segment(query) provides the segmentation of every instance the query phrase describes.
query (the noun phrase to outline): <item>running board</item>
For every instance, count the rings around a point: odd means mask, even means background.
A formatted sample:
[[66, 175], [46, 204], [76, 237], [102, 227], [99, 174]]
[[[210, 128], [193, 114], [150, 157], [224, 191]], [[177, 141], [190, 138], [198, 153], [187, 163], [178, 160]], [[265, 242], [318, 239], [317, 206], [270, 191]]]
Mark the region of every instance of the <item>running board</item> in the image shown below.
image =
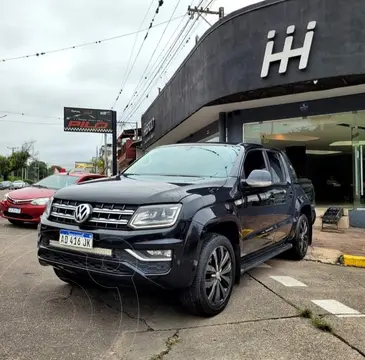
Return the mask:
[[268, 260], [269, 260], [286, 251], [292, 248], [294, 246], [290, 243], [286, 243], [279, 246], [276, 246], [273, 248], [266, 249], [264, 252], [251, 258], [245, 259], [247, 258], [242, 258], [241, 261], [241, 274], [242, 274], [253, 268], [254, 268]]

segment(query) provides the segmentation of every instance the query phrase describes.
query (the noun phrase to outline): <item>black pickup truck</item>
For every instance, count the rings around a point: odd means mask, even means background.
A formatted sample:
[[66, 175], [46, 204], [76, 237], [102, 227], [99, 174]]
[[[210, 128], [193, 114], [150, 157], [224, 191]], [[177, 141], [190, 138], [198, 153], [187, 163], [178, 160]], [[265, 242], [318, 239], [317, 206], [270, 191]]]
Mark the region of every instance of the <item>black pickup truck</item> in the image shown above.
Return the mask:
[[59, 190], [48, 204], [38, 228], [38, 258], [41, 265], [51, 265], [59, 279], [71, 283], [83, 281], [109, 282], [120, 285], [131, 281], [151, 283], [166, 289], [176, 289], [186, 310], [201, 316], [214, 316], [225, 308], [230, 298], [234, 285], [239, 283], [242, 273], [284, 252], [292, 259], [298, 260], [303, 259], [312, 240], [312, 225], [315, 220], [313, 187], [310, 182], [299, 180], [285, 153], [253, 144], [240, 144], [199, 143], [167, 145], [155, 148], [136, 161], [121, 174], [112, 178], [91, 181]]

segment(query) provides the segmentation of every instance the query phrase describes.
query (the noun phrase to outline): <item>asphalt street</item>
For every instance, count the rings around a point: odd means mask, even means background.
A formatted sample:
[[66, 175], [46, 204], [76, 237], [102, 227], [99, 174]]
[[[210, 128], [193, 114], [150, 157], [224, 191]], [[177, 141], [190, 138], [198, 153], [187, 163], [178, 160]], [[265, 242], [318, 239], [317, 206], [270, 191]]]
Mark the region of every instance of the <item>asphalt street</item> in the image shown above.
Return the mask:
[[[40, 267], [36, 257], [36, 229], [31, 227], [16, 227], [0, 219], [0, 359], [110, 359], [114, 360], [127, 359], [276, 359], [365, 359], [365, 273], [363, 269], [349, 268], [306, 261], [296, 262], [275, 259], [243, 276], [240, 286], [236, 287], [229, 306], [222, 314], [210, 319], [202, 319], [185, 314], [171, 294], [141, 289], [122, 290], [114, 288], [82, 288], [76, 284], [72, 286], [61, 282], [54, 274], [51, 268]], [[317, 328], [322, 325], [333, 332], [327, 332]], [[309, 314], [316, 320], [302, 317]]]

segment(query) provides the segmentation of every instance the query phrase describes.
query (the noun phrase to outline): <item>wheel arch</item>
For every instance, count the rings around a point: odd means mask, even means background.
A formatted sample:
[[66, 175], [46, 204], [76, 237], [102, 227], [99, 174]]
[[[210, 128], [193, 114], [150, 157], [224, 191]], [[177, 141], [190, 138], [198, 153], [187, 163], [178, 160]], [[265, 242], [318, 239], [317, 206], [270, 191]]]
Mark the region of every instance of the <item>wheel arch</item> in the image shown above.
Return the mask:
[[218, 234], [224, 236], [229, 240], [232, 245], [235, 255], [235, 263], [236, 267], [235, 276], [235, 282], [237, 285], [240, 281], [240, 239], [239, 226], [235, 220], [231, 219], [227, 219], [225, 220], [216, 222], [212, 221], [205, 226], [202, 236], [204, 236], [209, 233], [213, 233]]

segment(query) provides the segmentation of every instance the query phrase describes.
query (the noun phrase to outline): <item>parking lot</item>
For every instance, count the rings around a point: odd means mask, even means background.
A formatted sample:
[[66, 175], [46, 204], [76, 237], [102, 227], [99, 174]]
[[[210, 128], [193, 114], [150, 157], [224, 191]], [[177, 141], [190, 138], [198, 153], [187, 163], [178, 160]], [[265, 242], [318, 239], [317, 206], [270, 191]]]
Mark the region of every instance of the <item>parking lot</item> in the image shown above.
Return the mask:
[[[363, 269], [349, 268], [306, 261], [296, 262], [275, 259], [243, 276], [240, 286], [236, 287], [230, 303], [226, 310], [218, 316], [208, 319], [197, 318], [186, 314], [182, 311], [172, 294], [135, 289], [123, 290], [112, 288], [82, 288], [76, 284], [71, 286], [60, 281], [50, 268], [40, 267], [36, 257], [36, 229], [32, 227], [16, 227], [1, 218], [0, 223], [0, 359], [210, 359], [363, 359], [365, 352], [365, 273]], [[303, 316], [312, 316], [314, 321]], [[318, 329], [323, 326], [328, 332]]]

